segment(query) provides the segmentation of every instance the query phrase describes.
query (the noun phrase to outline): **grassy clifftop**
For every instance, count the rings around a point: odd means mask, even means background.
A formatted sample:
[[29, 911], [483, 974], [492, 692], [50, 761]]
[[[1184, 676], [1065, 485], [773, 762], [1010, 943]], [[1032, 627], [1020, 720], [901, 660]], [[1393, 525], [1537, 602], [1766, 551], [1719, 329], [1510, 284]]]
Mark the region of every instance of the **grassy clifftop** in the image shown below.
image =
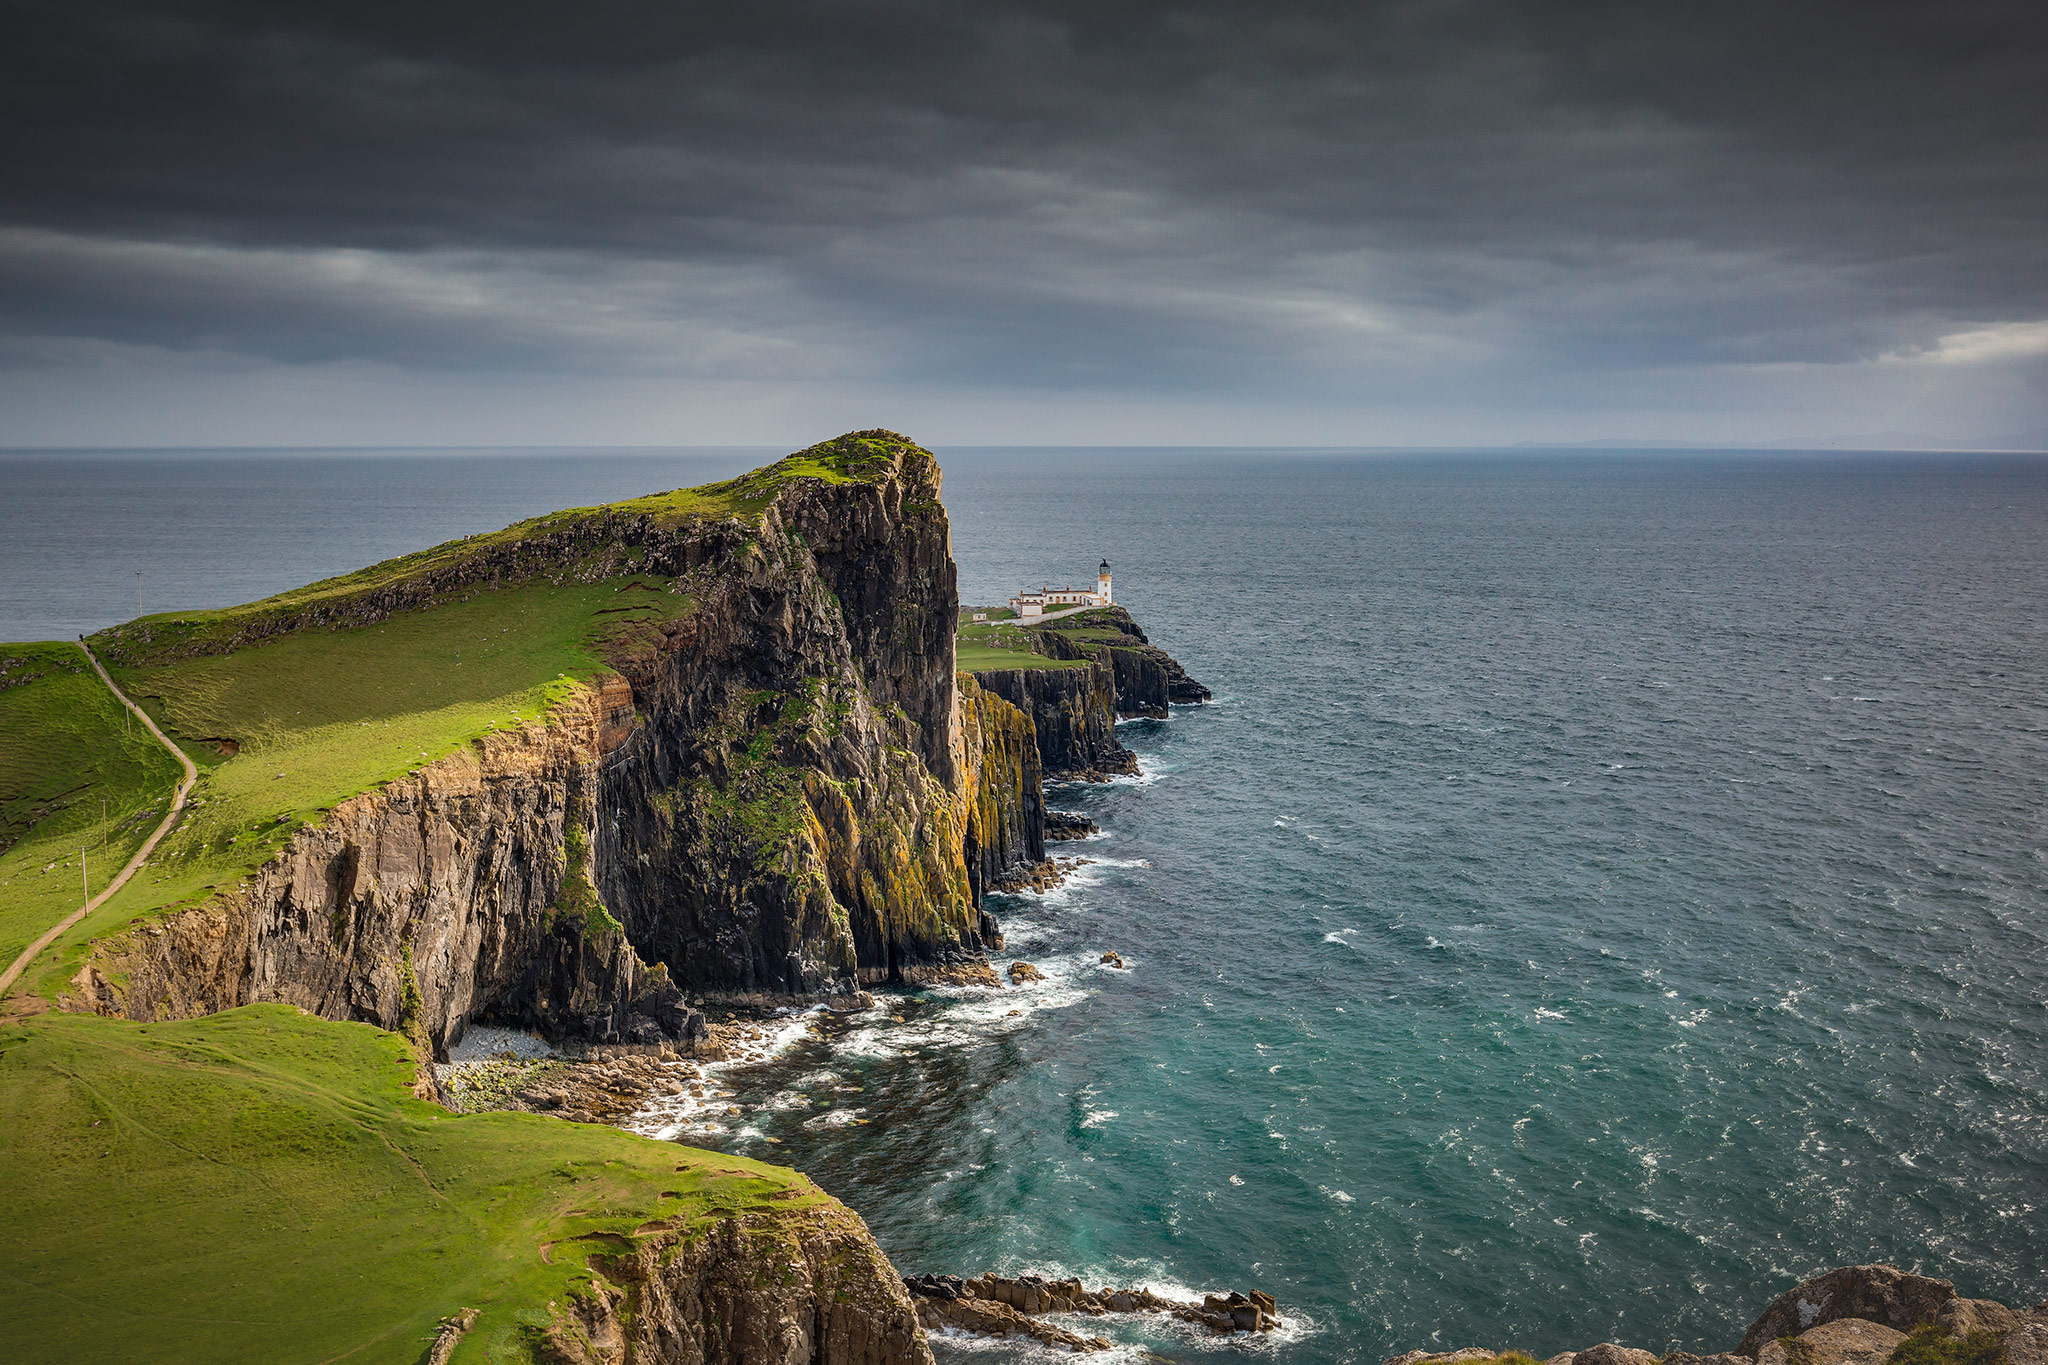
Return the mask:
[[93, 636], [104, 657], [136, 665], [230, 650], [246, 642], [293, 629], [344, 622], [367, 607], [408, 606], [474, 590], [540, 580], [560, 583], [634, 572], [637, 555], [630, 539], [705, 523], [730, 522], [751, 530], [778, 493], [806, 479], [834, 485], [878, 482], [889, 475], [902, 451], [919, 449], [894, 432], [849, 433], [732, 480], [603, 505], [569, 509], [521, 521], [496, 532], [465, 537], [240, 606], [151, 615]]
[[468, 1307], [481, 1311], [456, 1360], [525, 1360], [554, 1306], [594, 1279], [591, 1256], [625, 1250], [648, 1235], [686, 1236], [736, 1212], [802, 1209], [827, 1200], [790, 1170], [638, 1138], [616, 1130], [515, 1113], [456, 1116], [411, 1095], [414, 1060], [404, 1039], [366, 1025], [322, 1022], [283, 1006], [252, 1006], [184, 1023], [138, 1025], [87, 1016], [46, 1015], [0, 1029], [0, 1197], [9, 1214], [0, 1252], [0, 1309], [10, 1361], [145, 1360], [156, 1362], [419, 1362], [441, 1319]]

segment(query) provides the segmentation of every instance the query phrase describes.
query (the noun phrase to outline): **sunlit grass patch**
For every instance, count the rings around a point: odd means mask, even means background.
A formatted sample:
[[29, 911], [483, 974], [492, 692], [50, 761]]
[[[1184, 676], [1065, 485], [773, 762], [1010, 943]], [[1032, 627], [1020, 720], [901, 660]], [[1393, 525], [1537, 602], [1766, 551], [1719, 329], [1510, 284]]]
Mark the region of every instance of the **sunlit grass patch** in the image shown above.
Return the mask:
[[0, 1251], [0, 1320], [6, 1321], [10, 1361], [145, 1360], [156, 1362], [418, 1362], [440, 1319], [468, 1307], [482, 1312], [460, 1358], [527, 1359], [521, 1333], [589, 1276], [588, 1256], [656, 1221], [691, 1231], [734, 1212], [805, 1208], [824, 1199], [805, 1179], [785, 1169], [540, 1116], [503, 1113], [455, 1116], [410, 1094], [414, 1059], [404, 1039], [366, 1025], [320, 1021], [283, 1005], [256, 1005], [197, 1020], [151, 1025], [55, 1013], [0, 1028], [0, 1205], [8, 1209], [8, 1235]]
[[75, 644], [0, 644], [0, 969], [4, 969], [30, 942], [85, 901], [81, 856], [94, 894], [124, 865], [163, 816], [182, 772], [174, 758], [120, 706]]

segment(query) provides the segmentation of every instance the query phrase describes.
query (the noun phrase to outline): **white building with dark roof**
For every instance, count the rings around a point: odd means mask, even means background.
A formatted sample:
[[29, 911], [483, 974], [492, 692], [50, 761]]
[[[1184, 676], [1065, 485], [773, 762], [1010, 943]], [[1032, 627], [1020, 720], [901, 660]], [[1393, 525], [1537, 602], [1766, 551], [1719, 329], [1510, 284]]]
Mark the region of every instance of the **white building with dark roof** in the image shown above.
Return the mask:
[[1066, 607], [1089, 606], [1107, 606], [1113, 603], [1110, 565], [1106, 559], [1100, 563], [1095, 589], [1091, 590], [1068, 587], [1056, 589], [1047, 587], [1021, 593], [1009, 599], [1009, 605], [1019, 618], [1029, 618], [1044, 615], [1047, 611]]

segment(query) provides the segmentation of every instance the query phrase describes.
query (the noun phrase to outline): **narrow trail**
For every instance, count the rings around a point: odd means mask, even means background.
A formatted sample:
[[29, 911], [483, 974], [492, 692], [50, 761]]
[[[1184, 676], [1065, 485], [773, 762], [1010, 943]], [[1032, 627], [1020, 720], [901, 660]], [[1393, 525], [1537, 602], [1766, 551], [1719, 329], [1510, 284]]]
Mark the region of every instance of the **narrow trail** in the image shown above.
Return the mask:
[[65, 932], [114, 895], [147, 860], [182, 812], [198, 774], [193, 761], [167, 737], [144, 711], [129, 699], [113, 681], [89, 647], [82, 640], [77, 643], [103, 682], [119, 701], [137, 716], [155, 738], [179, 760], [185, 772], [165, 818], [118, 874], [103, 890], [39, 937], [0, 975], [0, 995], [4, 995], [39, 954]]

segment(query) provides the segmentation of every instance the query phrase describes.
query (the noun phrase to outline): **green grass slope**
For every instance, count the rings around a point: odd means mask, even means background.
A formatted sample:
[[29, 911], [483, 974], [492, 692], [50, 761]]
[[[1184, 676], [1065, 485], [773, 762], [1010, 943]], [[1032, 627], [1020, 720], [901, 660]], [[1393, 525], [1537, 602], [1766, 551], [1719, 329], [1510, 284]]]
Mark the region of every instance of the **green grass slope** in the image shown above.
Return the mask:
[[1087, 661], [1055, 659], [1038, 654], [1033, 633], [1045, 627], [1022, 627], [1000, 618], [978, 623], [971, 619], [975, 610], [993, 612], [1007, 609], [963, 608], [956, 632], [956, 668], [968, 673], [1021, 668], [1086, 668]]
[[518, 522], [500, 531], [465, 537], [247, 604], [214, 610], [167, 613], [142, 618], [97, 635], [103, 657], [132, 662], [223, 652], [246, 639], [369, 599], [425, 582], [483, 581], [494, 586], [518, 578], [573, 579], [589, 559], [600, 557], [621, 521], [645, 517], [656, 528], [680, 528], [695, 522], [733, 520], [758, 527], [762, 513], [777, 494], [801, 479], [837, 485], [877, 481], [892, 469], [892, 447], [910, 444], [892, 433], [862, 431], [821, 443], [733, 480], [597, 506], [569, 509]]
[[182, 772], [176, 762], [118, 703], [74, 644], [0, 644], [0, 969], [4, 969], [32, 940], [83, 902], [80, 857], [96, 893], [126, 863], [161, 818]]
[[27, 977], [51, 995], [70, 977], [88, 941], [144, 917], [201, 904], [215, 888], [231, 885], [284, 849], [293, 833], [344, 800], [459, 750], [488, 732], [541, 719], [580, 683], [606, 670], [605, 655], [622, 637], [693, 609], [692, 598], [669, 591], [669, 581], [645, 576], [588, 583], [534, 583], [482, 593], [349, 629], [299, 631], [225, 654], [188, 658], [149, 667], [111, 666], [116, 680], [202, 768], [185, 817], [126, 887], [47, 950]]
[[457, 1116], [411, 1096], [412, 1056], [405, 1040], [367, 1025], [321, 1022], [284, 1006], [250, 1006], [196, 1021], [146, 1025], [55, 1013], [0, 1027], [0, 1332], [0, 1356], [15, 1363], [144, 1360], [161, 1365], [346, 1361], [417, 1365], [442, 1317], [470, 1307], [482, 1313], [456, 1360], [527, 1360], [525, 1335], [587, 1272], [594, 1235], [628, 1236], [656, 1217], [698, 1227], [737, 1211], [803, 1208], [824, 1198], [795, 1172], [553, 1118], [503, 1113]]

